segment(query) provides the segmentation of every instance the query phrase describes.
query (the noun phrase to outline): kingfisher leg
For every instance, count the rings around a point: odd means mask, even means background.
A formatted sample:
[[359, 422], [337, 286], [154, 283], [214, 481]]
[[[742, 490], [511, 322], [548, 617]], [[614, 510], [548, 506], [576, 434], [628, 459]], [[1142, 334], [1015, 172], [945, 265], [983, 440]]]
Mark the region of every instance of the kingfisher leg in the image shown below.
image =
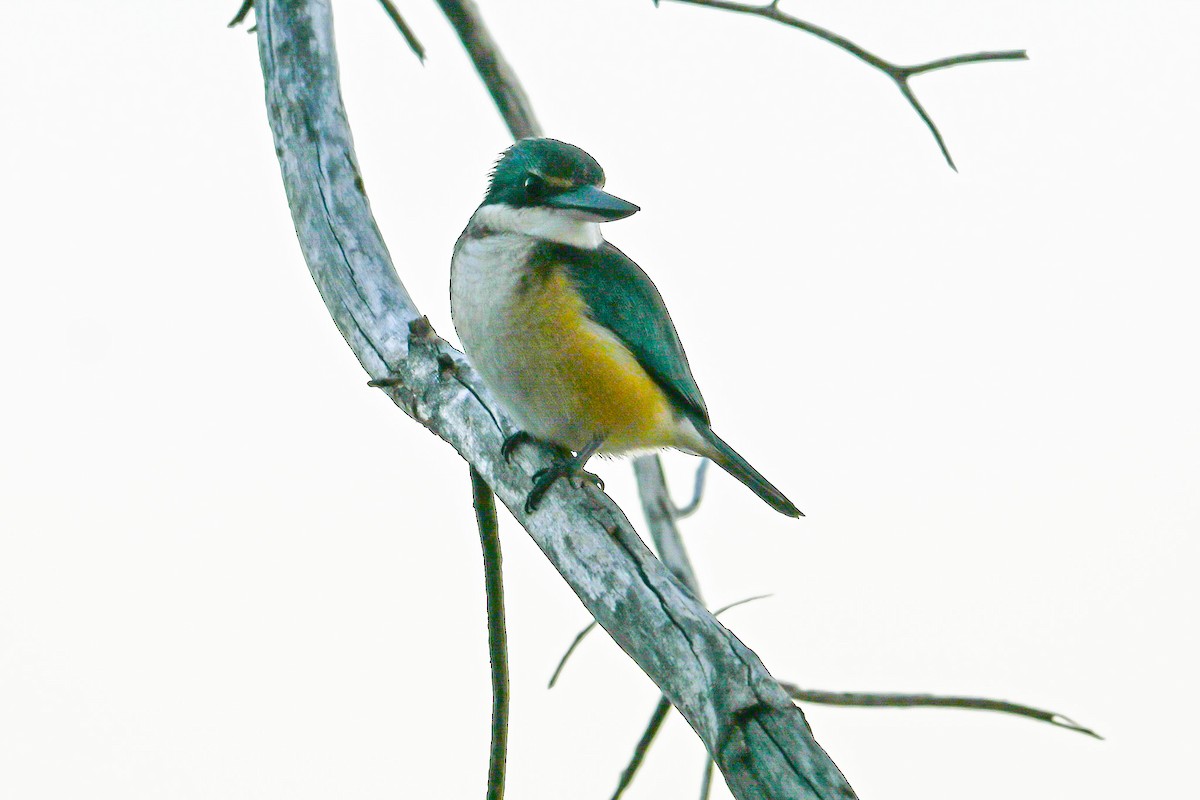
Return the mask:
[[528, 514], [534, 512], [546, 493], [558, 478], [566, 477], [579, 489], [586, 483], [590, 483], [603, 491], [604, 483], [600, 477], [583, 469], [586, 463], [599, 449], [603, 441], [603, 436], [598, 436], [576, 455], [556, 459], [552, 465], [535, 473], [533, 477], [533, 487], [526, 500], [525, 509]]
[[524, 431], [519, 431], [507, 437], [502, 444], [500, 452], [506, 462], [510, 462], [513, 454], [520, 445], [537, 441], [532, 435]]

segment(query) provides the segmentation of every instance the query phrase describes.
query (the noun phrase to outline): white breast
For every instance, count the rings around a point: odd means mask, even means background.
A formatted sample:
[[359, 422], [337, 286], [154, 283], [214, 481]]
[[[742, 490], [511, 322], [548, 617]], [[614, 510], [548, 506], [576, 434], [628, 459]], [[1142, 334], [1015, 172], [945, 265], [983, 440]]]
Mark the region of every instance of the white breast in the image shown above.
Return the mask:
[[453, 322], [463, 344], [469, 352], [483, 349], [505, 328], [509, 310], [518, 290], [522, 272], [520, 265], [526, 263], [534, 243], [529, 238], [511, 234], [495, 234], [480, 238], [463, 236], [452, 258], [451, 283], [451, 307]]
[[453, 256], [451, 274], [451, 308], [453, 323], [469, 360], [479, 372], [488, 388], [522, 430], [537, 428], [522, 413], [522, 389], [518, 376], [520, 370], [519, 333], [513, 308], [524, 272], [522, 268], [536, 242], [528, 237], [510, 233], [494, 233], [483, 237], [463, 236]]
[[580, 247], [595, 248], [603, 241], [597, 224], [560, 209], [542, 208], [515, 208], [502, 203], [479, 207], [456, 247], [452, 262], [451, 283], [451, 302], [453, 322], [468, 356], [491, 390], [515, 417], [520, 414], [521, 387], [513, 374], [523, 353], [514, 352], [514, 343], [519, 340], [513, 307], [530, 253], [540, 241], [548, 240]]

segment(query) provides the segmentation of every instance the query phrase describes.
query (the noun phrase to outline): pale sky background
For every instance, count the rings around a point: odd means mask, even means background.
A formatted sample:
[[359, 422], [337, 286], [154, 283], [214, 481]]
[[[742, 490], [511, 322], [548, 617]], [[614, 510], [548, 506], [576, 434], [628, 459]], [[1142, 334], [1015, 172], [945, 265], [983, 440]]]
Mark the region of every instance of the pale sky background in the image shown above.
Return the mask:
[[[787, 521], [719, 472], [685, 535], [713, 605], [770, 591], [775, 597], [731, 612], [725, 620], [777, 675], [813, 688], [971, 693], [1050, 707], [1102, 732], [1104, 743], [1030, 721], [974, 712], [805, 709], [817, 736], [865, 800], [1182, 797], [1194, 791], [1200, 535], [1200, 260], [1197, 256], [1200, 6], [1193, 2], [785, 2], [786, 7], [901, 62], [987, 49], [1028, 47], [1029, 63], [971, 66], [918, 78], [913, 86], [942, 127], [962, 173], [946, 169], [929, 135], [886, 78], [829, 45], [760, 20], [642, 0], [499, 0], [484, 9], [549, 133], [585, 147], [607, 168], [610, 190], [645, 209], [606, 234], [651, 273], [668, 301], [718, 430], [810, 515]], [[464, 462], [372, 389], [324, 311], [299, 254], [272, 150], [253, 36], [223, 27], [237, 2], [6, 3], [0, 27], [0, 207], [4, 270], [0, 343], [0, 798], [451, 798], [483, 796], [490, 705], [480, 561]], [[396, 0], [430, 51], [422, 68], [373, 0], [334, 4], [347, 104], [372, 205], [409, 291], [440, 332], [452, 338], [446, 290], [450, 250], [508, 136], [434, 3]], [[504, 518], [514, 698], [509, 797], [607, 799], [657, 698], [655, 688], [603, 634], [588, 640], [553, 692], [544, 682], [587, 614], [521, 529]], [[704, 755], [690, 728], [673, 716], [628, 798], [695, 798]], [[640, 525], [628, 464], [600, 464], [613, 494]], [[668, 462], [681, 493], [695, 461], [674, 455]]]

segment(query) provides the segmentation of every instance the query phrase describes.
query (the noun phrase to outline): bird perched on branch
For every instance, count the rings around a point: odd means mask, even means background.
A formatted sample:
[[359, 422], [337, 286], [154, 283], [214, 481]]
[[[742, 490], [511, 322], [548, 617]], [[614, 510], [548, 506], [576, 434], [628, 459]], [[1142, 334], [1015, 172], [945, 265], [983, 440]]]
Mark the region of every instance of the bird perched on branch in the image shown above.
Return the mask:
[[520, 428], [501, 448], [506, 459], [522, 441], [539, 440], [558, 451], [554, 465], [537, 473], [525, 509], [532, 512], [558, 477], [602, 483], [583, 468], [593, 455], [673, 448], [710, 458], [782, 514], [798, 518], [802, 512], [712, 431], [708, 412], [658, 288], [640, 267], [602, 237], [600, 223], [632, 216], [640, 207], [602, 191], [606, 179], [600, 165], [582, 149], [550, 138], [520, 140], [502, 154], [491, 177], [489, 190], [455, 245], [452, 262], [451, 299], [453, 322], [467, 355], [488, 388]]

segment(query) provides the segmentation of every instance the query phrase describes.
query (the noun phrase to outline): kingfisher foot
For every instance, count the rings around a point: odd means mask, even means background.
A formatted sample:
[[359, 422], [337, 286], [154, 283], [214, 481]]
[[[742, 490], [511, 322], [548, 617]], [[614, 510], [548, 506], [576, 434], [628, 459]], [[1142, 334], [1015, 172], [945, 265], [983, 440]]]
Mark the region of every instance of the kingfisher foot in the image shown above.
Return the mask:
[[566, 478], [577, 488], [582, 488], [585, 483], [589, 483], [604, 491], [604, 483], [600, 476], [582, 469], [586, 459], [582, 460], [577, 456], [557, 460], [550, 467], [540, 470], [533, 475], [533, 488], [526, 499], [525, 508], [526, 513], [534, 512], [546, 493], [559, 478]]
[[507, 437], [502, 444], [500, 452], [506, 462], [511, 462], [512, 455], [520, 445], [536, 441], [534, 437], [525, 431], [519, 431]]

